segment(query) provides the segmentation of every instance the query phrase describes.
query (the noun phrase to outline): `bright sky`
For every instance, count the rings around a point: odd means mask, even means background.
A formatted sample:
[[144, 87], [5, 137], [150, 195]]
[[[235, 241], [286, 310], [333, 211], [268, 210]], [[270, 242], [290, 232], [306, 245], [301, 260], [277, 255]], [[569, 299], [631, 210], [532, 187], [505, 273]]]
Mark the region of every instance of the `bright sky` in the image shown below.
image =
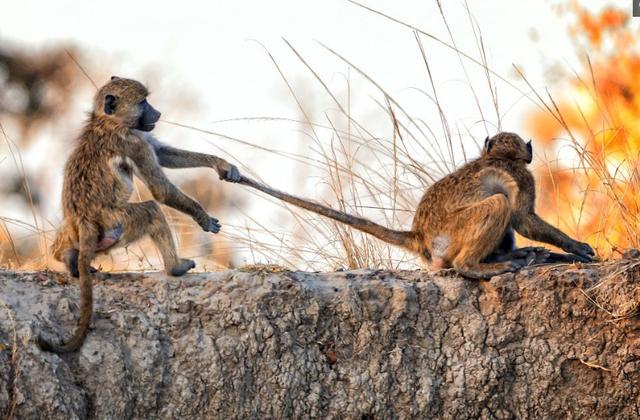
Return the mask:
[[[322, 89], [283, 41], [289, 40], [342, 101], [346, 97], [345, 76], [349, 71], [352, 82], [353, 113], [388, 137], [389, 125], [376, 120], [379, 111], [371, 97], [377, 91], [319, 43], [330, 47], [370, 75], [410, 113], [439, 128], [439, 119], [432, 105], [415, 88], [429, 91], [429, 80], [412, 30], [344, 0], [303, 1], [297, 0], [260, 0], [155, 2], [110, 0], [106, 2], [0, 0], [0, 41], [41, 49], [64, 42], [75, 44], [91, 54], [82, 57], [83, 64], [99, 85], [111, 74], [135, 78], [153, 73], [151, 102], [164, 111], [163, 119], [188, 123], [271, 147], [308, 155], [312, 153], [300, 126], [289, 124], [215, 121], [243, 117], [270, 116], [300, 118], [300, 112], [267, 52], [271, 53], [302, 99], [309, 105], [312, 120], [320, 120], [327, 108], [333, 108]], [[554, 81], [544, 74], [552, 65], [577, 66], [578, 61], [567, 33], [567, 22], [552, 10], [556, 2], [533, 0], [468, 0], [468, 6], [481, 31], [490, 68], [524, 91], [529, 90], [512, 69], [514, 63], [523, 69], [536, 88], [543, 88]], [[456, 53], [423, 35], [422, 38], [439, 96], [449, 121], [469, 129], [478, 141], [487, 135], [466, 77], [478, 93], [485, 117], [494, 123], [496, 119], [483, 70], [475, 64]], [[234, 163], [247, 164], [273, 186], [313, 197], [313, 185], [303, 185], [291, 174], [294, 164], [223, 139], [189, 133], [163, 124], [155, 132], [166, 142], [218, 154], [212, 143], [229, 151]], [[364, 4], [452, 43], [434, 0], [408, 0], [404, 1], [364, 0]], [[458, 48], [479, 60], [478, 48], [463, 1], [443, 1], [444, 11]], [[502, 129], [521, 132], [523, 114], [534, 106], [512, 87], [495, 78], [502, 113], [506, 112]], [[189, 117], [156, 101], [164, 85], [197, 98], [198, 113]], [[43, 165], [41, 149], [26, 157], [27, 164]], [[89, 88], [78, 110], [87, 109], [92, 92]], [[52, 197], [58, 197], [59, 188], [51, 188]]]
[[[280, 38], [287, 38], [321, 74], [334, 75], [346, 71], [346, 67], [320, 46], [320, 42], [332, 48], [369, 73], [392, 94], [398, 94], [408, 87], [427, 87], [426, 74], [412, 31], [343, 0], [304, 1], [294, 0], [259, 1], [255, 0], [155, 2], [114, 0], [104, 3], [65, 1], [13, 1], [1, 0], [0, 40], [16, 41], [40, 48], [62, 41], [76, 43], [94, 53], [96, 62], [84, 63], [89, 69], [101, 75], [99, 60], [110, 63], [112, 73], [135, 77], [141, 68], [153, 67], [163, 79], [178, 80], [196, 90], [209, 118], [215, 120], [251, 115], [288, 114], [294, 106], [276, 96], [287, 92], [260, 44], [272, 52], [290, 77], [306, 75]], [[491, 68], [514, 81], [512, 63], [522, 66], [534, 81], [541, 83], [542, 65], [575, 60], [566, 33], [566, 25], [557, 17], [548, 1], [471, 0], [467, 4], [482, 30]], [[425, 38], [425, 44], [441, 95], [451, 97], [450, 119], [456, 120], [475, 115], [472, 101], [464, 100], [466, 82], [456, 54]], [[364, 2], [367, 6], [414, 25], [447, 41], [448, 37], [434, 1], [413, 1], [391, 2], [379, 0]], [[445, 1], [444, 9], [460, 49], [479, 57], [463, 1]], [[519, 97], [511, 88], [498, 84], [505, 107]], [[466, 65], [472, 75], [483, 77], [476, 67], [467, 61]]]

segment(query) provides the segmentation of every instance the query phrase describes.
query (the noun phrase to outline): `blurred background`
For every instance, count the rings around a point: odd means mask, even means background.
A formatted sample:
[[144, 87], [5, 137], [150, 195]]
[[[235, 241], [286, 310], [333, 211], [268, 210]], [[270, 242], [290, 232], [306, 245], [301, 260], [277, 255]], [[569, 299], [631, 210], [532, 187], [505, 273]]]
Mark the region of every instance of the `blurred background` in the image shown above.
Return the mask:
[[[0, 266], [25, 269], [62, 268], [51, 256], [48, 248], [61, 221], [60, 199], [63, 165], [83, 124], [96, 89], [113, 75], [138, 79], [150, 86], [150, 102], [164, 114], [154, 134], [172, 146], [218, 155], [237, 165], [241, 171], [280, 189], [401, 229], [410, 227], [414, 210], [426, 186], [478, 155], [483, 139], [503, 129], [533, 139], [535, 156], [532, 166], [538, 180], [538, 208], [543, 217], [569, 234], [593, 245], [604, 259], [625, 248], [639, 246], [640, 106], [638, 91], [640, 63], [638, 18], [631, 17], [631, 1], [600, 2], [588, 7], [573, 1], [434, 1], [294, 1], [130, 2], [114, 1], [98, 6], [90, 2], [54, 1], [48, 2], [0, 0]], [[167, 170], [168, 176], [222, 221], [223, 231], [217, 235], [204, 233], [187, 217], [165, 208], [183, 257], [196, 258], [200, 269], [213, 270], [255, 263], [270, 263], [307, 270], [367, 267], [418, 268], [418, 260], [376, 240], [310, 213], [293, 209], [245, 187], [220, 182], [212, 169]], [[159, 255], [148, 240], [99, 260], [101, 267], [116, 270], [160, 269]], [[144, 186], [138, 184], [134, 201], [150, 197]]]

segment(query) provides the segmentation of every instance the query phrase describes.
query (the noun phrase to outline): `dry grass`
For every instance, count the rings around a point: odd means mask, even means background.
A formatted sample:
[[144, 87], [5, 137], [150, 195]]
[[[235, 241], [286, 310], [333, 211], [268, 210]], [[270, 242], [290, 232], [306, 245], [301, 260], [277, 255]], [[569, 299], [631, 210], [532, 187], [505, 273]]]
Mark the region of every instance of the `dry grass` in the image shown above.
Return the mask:
[[[300, 118], [255, 117], [236, 119], [248, 123], [288, 123], [300, 129], [308, 140], [313, 154], [309, 155], [262, 146], [251, 141], [179, 122], [163, 122], [260, 150], [265, 156], [291, 160], [298, 165], [300, 176], [315, 180], [315, 191], [301, 190], [294, 193], [323, 201], [348, 213], [359, 214], [396, 229], [408, 228], [422, 192], [433, 182], [456, 168], [457, 164], [477, 155], [479, 145], [468, 146], [476, 128], [449, 121], [433, 73], [433, 63], [429, 62], [427, 41], [450, 50], [457, 56], [478, 112], [477, 124], [488, 136], [501, 129], [503, 115], [511, 109], [500, 107], [497, 84], [513, 89], [561, 127], [579, 157], [570, 174], [586, 173], [590, 181], [596, 180], [611, 204], [607, 211], [614, 212], [626, 231], [625, 243], [638, 244], [638, 212], [629, 208], [629, 194], [638, 194], [639, 167], [637, 162], [626, 172], [611, 168], [609, 162], [588, 149], [567, 118], [565, 110], [549, 92], [536, 90], [518, 67], [524, 86], [518, 86], [489, 67], [482, 33], [467, 6], [467, 16], [478, 51], [471, 53], [459, 50], [445, 13], [440, 6], [440, 15], [449, 37], [447, 41], [400, 20], [352, 1], [356, 5], [412, 30], [415, 40], [415, 50], [424, 67], [427, 90], [415, 88], [431, 103], [431, 111], [438, 116], [439, 125], [433, 126], [414, 116], [389, 92], [367, 72], [332, 48], [323, 45], [329, 55], [341, 60], [347, 68], [345, 88], [335, 92], [294, 45], [284, 40], [290, 51], [305, 69], [318, 94], [331, 103], [331, 107], [320, 114], [306, 103], [274, 56], [266, 51], [299, 111]], [[233, 209], [245, 217], [246, 223], [237, 225], [227, 224], [220, 236], [226, 240], [212, 249], [195, 236], [196, 228], [185, 218], [171, 213], [172, 224], [181, 232], [182, 243], [192, 251], [190, 256], [207, 259], [206, 269], [224, 268], [235, 253], [250, 255], [248, 263], [267, 262], [298, 269], [321, 270], [340, 268], [379, 267], [392, 269], [417, 267], [417, 261], [411, 256], [368, 236], [337, 223], [294, 208], [250, 190], [251, 200], [266, 200], [295, 222], [293, 228], [283, 228], [252, 216], [238, 207]], [[12, 238], [7, 225], [21, 222], [1, 217], [0, 241], [5, 243], [3, 261], [14, 267], [41, 268], [49, 265], [47, 246], [51, 239], [52, 229], [46, 229], [32, 206], [33, 224], [27, 227], [38, 237], [39, 255], [21, 255], [19, 242]], [[377, 95], [373, 99], [377, 121], [386, 121], [386, 135], [377, 134], [367, 123], [372, 116], [362, 119], [354, 114], [352, 106], [357, 93], [353, 91], [354, 82], [368, 84], [376, 89]], [[129, 260], [124, 266], [114, 261], [103, 261], [103, 266], [130, 270], [158, 267], [157, 252], [147, 245], [130, 249], [114, 258]], [[588, 184], [583, 190], [577, 209], [563, 216], [563, 225], [573, 236], [582, 237], [583, 214], [600, 211], [588, 206], [594, 189]], [[22, 170], [20, 155], [2, 128], [3, 135], [18, 171]], [[545, 195], [552, 191], [558, 198], [564, 193], [553, 176]], [[595, 87], [597, 78], [592, 76], [591, 83], [596, 104], [606, 103]], [[598, 244], [608, 236], [604, 225], [597, 237], [586, 237], [590, 242]], [[470, 74], [483, 74], [485, 85], [473, 86]], [[259, 175], [244, 167], [244, 171], [259, 179]], [[591, 134], [595, 140], [601, 131], [592, 130]], [[24, 184], [25, 193], [30, 194], [28, 184]], [[481, 99], [489, 97], [490, 107]]]
[[[636, 46], [637, 31], [629, 22], [628, 11], [605, 8], [594, 15], [574, 3], [571, 10], [577, 21], [572, 29], [582, 36], [574, 38], [578, 48], [587, 48], [591, 54], [583, 59], [581, 70], [571, 68], [562, 93], [535, 92], [536, 100], [543, 110], [530, 114], [530, 129], [540, 141], [546, 152], [555, 155], [562, 151], [570, 150], [574, 158], [569, 162], [558, 159], [549, 160], [546, 167], [539, 175], [540, 182], [549, 194], [541, 209], [544, 216], [553, 217], [555, 223], [572, 234], [586, 239], [596, 247], [601, 256], [609, 257], [630, 247], [640, 248], [640, 133], [637, 129], [637, 120], [640, 116], [634, 95], [639, 85], [635, 76], [640, 68], [640, 51]], [[520, 69], [516, 69], [527, 84], [531, 85]]]
[[[17, 145], [7, 134], [3, 125], [0, 122], [0, 131], [2, 135], [17, 172], [22, 180], [22, 187], [24, 191], [24, 195], [28, 198], [28, 203], [32, 218], [32, 224], [9, 218], [0, 216], [4, 232], [0, 232], [1, 234], [0, 238], [6, 237], [6, 241], [0, 241], [0, 245], [4, 242], [9, 244], [11, 250], [11, 254], [15, 260], [14, 265], [28, 268], [35, 267], [35, 268], [48, 266], [49, 258], [48, 246], [49, 242], [42, 222], [38, 215], [38, 211], [34, 203], [33, 196], [25, 171], [23, 161]], [[16, 225], [29, 230], [37, 236], [38, 248], [38, 257], [29, 256], [25, 259], [20, 256], [16, 243], [7, 225]]]

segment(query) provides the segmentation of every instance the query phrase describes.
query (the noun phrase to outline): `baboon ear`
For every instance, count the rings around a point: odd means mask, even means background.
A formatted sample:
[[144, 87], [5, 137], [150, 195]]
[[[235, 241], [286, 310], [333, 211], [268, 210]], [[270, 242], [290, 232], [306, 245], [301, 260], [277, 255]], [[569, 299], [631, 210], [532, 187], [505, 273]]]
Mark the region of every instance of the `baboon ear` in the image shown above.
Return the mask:
[[104, 101], [104, 112], [109, 115], [111, 115], [115, 112], [117, 100], [115, 96], [109, 94], [105, 96]]
[[526, 161], [527, 159], [527, 163], [531, 163], [533, 155], [532, 148], [532, 143], [530, 139], [526, 144], [527, 156], [528, 154]]
[[489, 153], [494, 143], [490, 138], [488, 135], [485, 140], [484, 147], [486, 153]]

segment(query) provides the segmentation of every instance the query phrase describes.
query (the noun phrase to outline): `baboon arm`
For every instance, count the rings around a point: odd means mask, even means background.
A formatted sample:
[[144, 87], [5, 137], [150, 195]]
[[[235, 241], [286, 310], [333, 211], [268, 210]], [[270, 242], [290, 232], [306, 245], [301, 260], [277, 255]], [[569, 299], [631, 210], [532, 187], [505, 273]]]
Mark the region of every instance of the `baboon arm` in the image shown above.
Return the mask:
[[209, 155], [201, 153], [188, 151], [175, 148], [158, 142], [154, 149], [160, 165], [167, 168], [183, 168], [206, 167], [216, 168], [222, 166], [229, 165], [226, 161], [213, 155]]
[[155, 157], [150, 145], [134, 136], [128, 144], [126, 153], [128, 157], [132, 159], [136, 166], [136, 173], [143, 181], [147, 186], [156, 200], [186, 214], [191, 216], [194, 220], [204, 228], [209, 225], [210, 218], [202, 206], [197, 202], [185, 194], [178, 188], [167, 178]]
[[210, 155], [196, 152], [188, 151], [172, 147], [161, 142], [151, 135], [145, 133], [144, 139], [153, 149], [157, 157], [160, 166], [168, 168], [184, 168], [207, 167], [216, 169], [221, 179], [224, 179], [229, 171], [234, 167], [225, 160], [214, 155]]
[[541, 219], [537, 214], [531, 212], [517, 218], [514, 227], [517, 232], [525, 237], [533, 240], [550, 244], [558, 247], [568, 252], [576, 252], [572, 245], [577, 242], [558, 229]]

